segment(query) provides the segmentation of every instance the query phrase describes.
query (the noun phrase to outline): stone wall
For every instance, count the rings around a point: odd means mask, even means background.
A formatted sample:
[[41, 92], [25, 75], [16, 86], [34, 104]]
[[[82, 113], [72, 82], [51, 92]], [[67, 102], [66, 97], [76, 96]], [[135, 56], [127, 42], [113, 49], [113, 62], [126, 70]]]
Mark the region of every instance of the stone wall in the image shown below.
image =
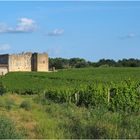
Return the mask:
[[8, 59], [9, 55], [7, 54], [3, 54], [5, 55], [0, 55], [0, 64], [8, 64], [8, 61], [9, 57]]
[[4, 74], [8, 73], [8, 66], [0, 66], [0, 75], [6, 75]]
[[33, 53], [32, 55], [31, 64], [31, 70], [33, 71], [37, 71], [37, 53]]
[[32, 53], [25, 53], [23, 54], [17, 54], [9, 55], [9, 71], [31, 71], [31, 65]]
[[44, 54], [37, 54], [37, 71], [43, 71], [41, 72], [45, 71], [44, 72], [48, 71], [48, 54], [46, 53], [42, 53]]

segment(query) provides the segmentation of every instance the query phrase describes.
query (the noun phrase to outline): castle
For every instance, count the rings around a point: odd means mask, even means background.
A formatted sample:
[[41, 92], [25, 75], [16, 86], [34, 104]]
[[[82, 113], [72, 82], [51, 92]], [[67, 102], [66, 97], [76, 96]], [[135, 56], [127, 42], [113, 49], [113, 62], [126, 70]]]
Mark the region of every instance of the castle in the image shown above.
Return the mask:
[[6, 54], [0, 55], [0, 75], [4, 75], [9, 72], [22, 71], [34, 71], [47, 72], [48, 70], [48, 54], [46, 53], [34, 53], [26, 52], [28, 53], [14, 54]]

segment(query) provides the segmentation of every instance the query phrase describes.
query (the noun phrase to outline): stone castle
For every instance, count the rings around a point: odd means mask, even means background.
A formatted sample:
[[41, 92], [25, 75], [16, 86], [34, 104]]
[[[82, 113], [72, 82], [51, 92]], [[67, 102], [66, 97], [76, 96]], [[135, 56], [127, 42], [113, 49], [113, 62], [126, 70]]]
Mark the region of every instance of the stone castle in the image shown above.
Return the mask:
[[46, 53], [32, 53], [28, 52], [30, 53], [13, 54], [9, 55], [11, 54], [6, 54], [0, 55], [0, 75], [4, 75], [9, 72], [20, 71], [34, 71], [47, 72], [48, 70], [48, 54]]

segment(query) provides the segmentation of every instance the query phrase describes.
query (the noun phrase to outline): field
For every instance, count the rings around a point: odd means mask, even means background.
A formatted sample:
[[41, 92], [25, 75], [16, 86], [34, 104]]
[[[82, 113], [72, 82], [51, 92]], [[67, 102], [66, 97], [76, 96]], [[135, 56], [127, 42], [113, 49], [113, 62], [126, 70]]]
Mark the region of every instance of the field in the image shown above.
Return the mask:
[[[10, 119], [15, 127], [15, 129], [19, 135], [7, 136], [9, 135], [0, 135], [0, 138], [23, 138], [98, 138], [135, 138], [140, 139], [139, 129], [140, 131], [140, 68], [85, 68], [81, 69], [61, 70], [57, 72], [42, 73], [30, 72], [15, 72], [7, 74], [0, 79], [1, 84], [0, 89], [1, 93], [0, 102], [0, 115], [1, 113], [0, 121], [3, 116], [7, 119]], [[3, 130], [0, 125], [0, 133]], [[8, 133], [9, 129], [3, 131]]]

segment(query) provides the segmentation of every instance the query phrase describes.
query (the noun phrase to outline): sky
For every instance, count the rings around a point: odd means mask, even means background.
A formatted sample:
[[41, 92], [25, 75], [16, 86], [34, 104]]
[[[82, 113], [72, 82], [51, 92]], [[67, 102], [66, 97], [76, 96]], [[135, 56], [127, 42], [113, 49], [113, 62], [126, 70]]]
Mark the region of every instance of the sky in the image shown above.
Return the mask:
[[18, 1], [12, 2], [5, 1], [0, 1], [0, 54], [10, 53], [33, 52], [48, 52], [50, 57], [60, 57], [67, 58], [78, 57], [83, 58], [90, 61], [97, 61], [104, 58], [117, 60], [125, 58], [135, 58], [140, 59], [140, 1], [115, 1], [117, 2], [109, 1], [87, 1], [79, 1], [75, 2], [73, 1], [69, 2], [63, 1], [51, 1], [53, 2], [45, 1]]

